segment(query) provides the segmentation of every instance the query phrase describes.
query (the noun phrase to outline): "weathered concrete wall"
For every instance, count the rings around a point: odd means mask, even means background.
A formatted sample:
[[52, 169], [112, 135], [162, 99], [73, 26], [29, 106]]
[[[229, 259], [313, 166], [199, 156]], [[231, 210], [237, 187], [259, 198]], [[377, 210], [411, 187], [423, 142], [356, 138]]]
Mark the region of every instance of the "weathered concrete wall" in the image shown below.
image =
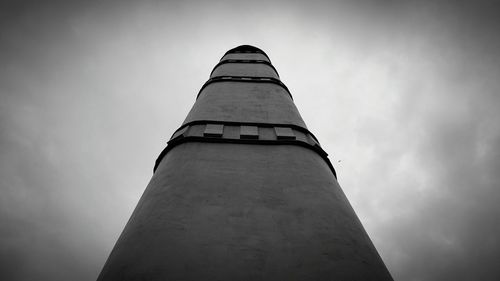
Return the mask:
[[279, 77], [276, 72], [271, 66], [264, 64], [254, 64], [250, 65], [247, 63], [225, 63], [227, 64], [222, 64], [217, 67], [212, 73], [211, 77], [232, 75], [237, 76], [265, 77], [271, 77], [279, 79]]
[[327, 165], [316, 153], [301, 147], [230, 144], [188, 143], [177, 146], [169, 152], [154, 175], [109, 259], [113, 266], [105, 266], [100, 280], [324, 280], [391, 280], [383, 264]]
[[279, 85], [268, 83], [223, 82], [210, 84], [204, 88], [184, 122], [187, 123], [196, 120], [212, 120], [229, 121], [252, 122], [295, 124], [306, 128], [306, 126], [297, 109], [286, 90]]
[[270, 61], [265, 55], [258, 53], [229, 53], [231, 54], [226, 54], [221, 60], [233, 59], [252, 60], [261, 60]]

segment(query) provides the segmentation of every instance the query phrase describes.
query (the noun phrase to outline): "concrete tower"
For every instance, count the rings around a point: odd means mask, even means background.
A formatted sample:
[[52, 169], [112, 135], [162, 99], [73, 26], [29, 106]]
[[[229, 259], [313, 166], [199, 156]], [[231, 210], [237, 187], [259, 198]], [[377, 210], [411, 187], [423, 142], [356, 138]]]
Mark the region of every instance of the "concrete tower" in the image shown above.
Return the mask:
[[181, 127], [173, 135], [155, 163], [153, 176], [143, 195], [105, 264], [98, 280], [297, 280], [303, 281], [338, 280], [393, 280], [337, 182], [334, 169], [315, 137], [307, 128], [294, 104], [290, 92], [280, 79], [268, 56], [260, 49], [245, 45], [230, 50], [224, 55], [200, 90], [195, 103]]

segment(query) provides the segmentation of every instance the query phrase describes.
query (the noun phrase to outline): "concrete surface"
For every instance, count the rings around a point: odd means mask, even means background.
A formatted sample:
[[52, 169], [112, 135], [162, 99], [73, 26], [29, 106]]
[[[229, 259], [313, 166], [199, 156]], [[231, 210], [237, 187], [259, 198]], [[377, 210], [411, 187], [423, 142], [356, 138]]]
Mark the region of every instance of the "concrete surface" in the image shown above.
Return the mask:
[[326, 280], [392, 280], [360, 223], [325, 162], [315, 152], [296, 146], [276, 146], [208, 143], [186, 143], [176, 147], [167, 154], [155, 173], [103, 270], [99, 280]]
[[212, 73], [211, 77], [220, 76], [226, 76], [230, 75], [239, 76], [262, 77], [271, 77], [279, 79], [279, 77], [272, 67], [268, 65], [264, 64], [258, 64], [238, 63], [225, 63], [227, 64], [222, 64], [217, 67]]
[[293, 102], [285, 89], [278, 85], [270, 83], [232, 82], [216, 82], [205, 87], [183, 123], [186, 123], [197, 120], [208, 120], [231, 121], [248, 122], [271, 123], [294, 124], [302, 127], [306, 126]]

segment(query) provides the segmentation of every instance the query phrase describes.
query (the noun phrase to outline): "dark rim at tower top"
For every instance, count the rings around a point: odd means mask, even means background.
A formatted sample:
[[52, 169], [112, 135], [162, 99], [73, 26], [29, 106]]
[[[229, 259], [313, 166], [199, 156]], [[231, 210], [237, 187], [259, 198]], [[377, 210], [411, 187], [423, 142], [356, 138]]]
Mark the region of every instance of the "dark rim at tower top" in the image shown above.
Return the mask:
[[240, 45], [240, 46], [233, 48], [226, 52], [224, 56], [231, 53], [258, 53], [262, 54], [269, 60], [270, 60], [269, 56], [262, 50], [256, 47], [249, 45]]

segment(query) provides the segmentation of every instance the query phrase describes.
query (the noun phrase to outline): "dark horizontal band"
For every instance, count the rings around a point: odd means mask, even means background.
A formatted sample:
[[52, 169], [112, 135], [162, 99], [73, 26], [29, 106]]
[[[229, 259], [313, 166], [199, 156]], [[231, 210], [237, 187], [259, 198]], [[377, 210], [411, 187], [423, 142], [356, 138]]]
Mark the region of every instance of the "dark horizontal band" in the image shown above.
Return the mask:
[[306, 128], [294, 124], [274, 123], [248, 122], [226, 121], [210, 120], [196, 120], [184, 124], [180, 127], [172, 134], [172, 138], [179, 131], [183, 129], [188, 126], [203, 124], [219, 124], [231, 126], [246, 126], [269, 127], [288, 127], [301, 132], [310, 135], [319, 145], [319, 142], [315, 135]]
[[210, 74], [210, 76], [212, 75], [216, 68], [217, 68], [221, 65], [229, 63], [243, 63], [260, 64], [264, 64], [270, 66], [274, 71], [279, 78], [279, 75], [277, 71], [273, 65], [268, 61], [262, 60], [249, 60], [231, 59], [227, 59], [221, 61], [215, 66]]
[[267, 126], [250, 126], [249, 123], [233, 123], [227, 126], [219, 122], [210, 122], [209, 123], [193, 122], [184, 125], [175, 132], [165, 148], [160, 154], [155, 162], [154, 173], [162, 160], [168, 152], [176, 146], [183, 143], [190, 142], [224, 143], [243, 144], [272, 145], [296, 145], [310, 149], [318, 154], [327, 164], [336, 178], [336, 173], [334, 168], [328, 158], [328, 154], [322, 149], [312, 134], [300, 127], [302, 131], [296, 130], [288, 125], [280, 125], [273, 128], [268, 124], [264, 124]]
[[213, 83], [218, 82], [231, 82], [264, 83], [272, 83], [280, 86], [286, 90], [292, 100], [293, 100], [293, 98], [290, 92], [284, 83], [283, 83], [278, 79], [270, 77], [257, 77], [237, 76], [218, 76], [210, 78], [207, 82], [206, 81], [199, 91], [196, 98], [198, 98], [205, 87]]

